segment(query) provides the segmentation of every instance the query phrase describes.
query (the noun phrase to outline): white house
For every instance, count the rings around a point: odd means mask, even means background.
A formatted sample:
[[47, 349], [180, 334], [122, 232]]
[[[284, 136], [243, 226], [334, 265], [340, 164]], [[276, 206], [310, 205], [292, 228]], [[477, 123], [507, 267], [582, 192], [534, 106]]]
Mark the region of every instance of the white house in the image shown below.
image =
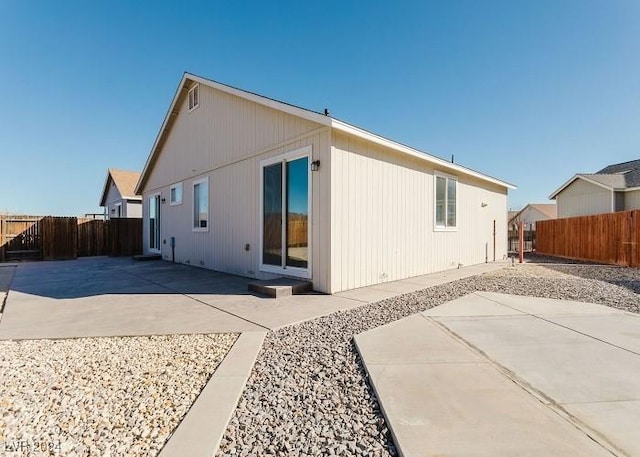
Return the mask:
[[143, 196], [144, 251], [172, 259], [172, 248], [177, 262], [259, 279], [269, 279], [281, 276], [309, 279], [315, 290], [329, 293], [494, 260], [507, 255], [507, 192], [511, 184], [408, 147], [321, 113], [314, 112], [189, 74], [183, 75], [135, 190]]
[[527, 204], [524, 208], [513, 215], [509, 221], [509, 225], [512, 230], [517, 229], [517, 225], [521, 222], [523, 222], [525, 230], [535, 230], [536, 222], [543, 220], [557, 219], [557, 208], [556, 204]]
[[100, 206], [104, 207], [105, 219], [120, 218], [142, 218], [142, 197], [135, 194], [135, 188], [140, 176], [140, 172], [111, 169], [108, 170], [100, 202]]
[[550, 195], [549, 199], [556, 199], [559, 218], [582, 216], [640, 209], [640, 159], [626, 162], [610, 165], [593, 174], [576, 174]]

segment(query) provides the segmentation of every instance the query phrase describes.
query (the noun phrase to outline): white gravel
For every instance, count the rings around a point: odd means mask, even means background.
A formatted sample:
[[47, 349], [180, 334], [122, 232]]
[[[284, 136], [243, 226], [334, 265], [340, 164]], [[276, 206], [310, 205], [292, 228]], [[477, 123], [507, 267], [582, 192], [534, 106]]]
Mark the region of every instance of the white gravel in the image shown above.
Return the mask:
[[[87, 338], [67, 340], [0, 341], [0, 455], [123, 456], [156, 455], [182, 418], [237, 338], [237, 334], [216, 334], [212, 335], [180, 335], [139, 337]], [[11, 451], [21, 446], [21, 453]]]
[[239, 404], [230, 422], [217, 455], [263, 456], [352, 455], [382, 456], [397, 455], [377, 401], [353, 345], [353, 335], [479, 290], [600, 303], [635, 312], [640, 311], [640, 297], [634, 292], [640, 283], [640, 273], [636, 270], [584, 265], [546, 266], [523, 264], [492, 273], [466, 279], [408, 294], [285, 328], [268, 334]]

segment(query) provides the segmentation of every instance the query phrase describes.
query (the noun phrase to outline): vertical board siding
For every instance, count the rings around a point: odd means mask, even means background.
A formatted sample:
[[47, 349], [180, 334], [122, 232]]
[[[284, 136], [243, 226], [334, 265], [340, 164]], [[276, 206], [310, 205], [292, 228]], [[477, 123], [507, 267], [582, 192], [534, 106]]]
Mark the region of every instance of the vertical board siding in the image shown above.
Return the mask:
[[640, 190], [630, 191], [624, 192], [624, 210], [640, 210]]
[[[312, 258], [313, 285], [316, 290], [329, 291], [329, 257], [324, 251], [329, 242], [329, 149], [330, 137], [327, 129], [317, 124], [205, 86], [200, 85], [200, 107], [188, 113], [185, 100], [179, 108], [179, 114], [145, 186], [143, 204], [143, 244], [148, 247], [148, 196], [158, 192], [167, 200], [160, 208], [161, 252], [163, 259], [171, 260], [170, 237], [176, 237], [175, 261], [224, 272], [263, 279], [275, 277], [259, 270], [260, 258], [260, 160], [312, 145], [312, 160], [321, 159], [321, 169], [311, 174], [312, 184], [312, 225], [310, 245]], [[193, 181], [204, 177], [209, 178], [209, 232], [192, 232]], [[169, 186], [178, 182], [183, 182], [183, 204], [173, 206], [169, 205]]]
[[212, 170], [235, 161], [246, 159], [254, 154], [271, 147], [276, 148], [280, 143], [305, 134], [321, 126], [317, 124], [200, 84], [200, 103], [198, 108], [189, 113], [186, 98], [180, 106], [178, 115], [146, 184], [145, 191], [152, 191]]
[[485, 262], [486, 254], [493, 261], [493, 220], [496, 219], [496, 259], [502, 259], [507, 253], [507, 232], [506, 189], [463, 176], [458, 176], [458, 230], [450, 232], [434, 231], [434, 170], [427, 163], [334, 131], [331, 152], [332, 177], [331, 188], [333, 195], [331, 213], [331, 293], [456, 267]]
[[537, 222], [536, 249], [538, 253], [554, 256], [602, 263], [636, 267], [640, 267], [640, 210], [629, 211], [543, 221]]
[[577, 179], [558, 194], [556, 198], [558, 209], [558, 218], [564, 218], [578, 216], [599, 214], [613, 211], [612, 204], [612, 191], [597, 185], [592, 184], [581, 179]]

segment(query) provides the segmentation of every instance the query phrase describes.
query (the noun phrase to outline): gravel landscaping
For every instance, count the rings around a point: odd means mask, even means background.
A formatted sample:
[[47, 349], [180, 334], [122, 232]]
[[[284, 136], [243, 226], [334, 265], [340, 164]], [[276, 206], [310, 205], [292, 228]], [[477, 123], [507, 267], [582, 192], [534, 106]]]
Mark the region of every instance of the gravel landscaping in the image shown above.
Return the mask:
[[[640, 270], [537, 258], [530, 258], [536, 261], [426, 289], [277, 330], [268, 334], [239, 403], [227, 428], [217, 455], [257, 456], [268, 455], [288, 456], [335, 455], [391, 456], [397, 454], [377, 402], [353, 344], [354, 335], [479, 290], [599, 303], [636, 313], [640, 312]], [[237, 338], [235, 334], [107, 338], [87, 338], [68, 340], [0, 341], [0, 452], [10, 455], [128, 456], [133, 455], [153, 456], [157, 454]], [[10, 451], [17, 444], [42, 451], [31, 454]], [[3, 272], [6, 268], [0, 267], [0, 288]]]
[[92, 338], [57, 340], [0, 341], [0, 455], [126, 456], [133, 455], [156, 455], [192, 404], [210, 377], [236, 340], [238, 334], [216, 334], [212, 335], [181, 335], [138, 337]]
[[282, 456], [325, 455], [355, 455], [382, 456], [397, 455], [374, 394], [368, 383], [352, 341], [353, 335], [463, 296], [478, 290], [598, 303], [638, 313], [640, 309], [640, 298], [635, 292], [640, 284], [639, 270], [615, 267], [565, 263], [541, 265], [528, 263], [509, 267], [499, 271], [454, 282], [331, 315], [270, 333], [266, 338], [242, 397], [226, 432], [217, 455], [278, 455]]

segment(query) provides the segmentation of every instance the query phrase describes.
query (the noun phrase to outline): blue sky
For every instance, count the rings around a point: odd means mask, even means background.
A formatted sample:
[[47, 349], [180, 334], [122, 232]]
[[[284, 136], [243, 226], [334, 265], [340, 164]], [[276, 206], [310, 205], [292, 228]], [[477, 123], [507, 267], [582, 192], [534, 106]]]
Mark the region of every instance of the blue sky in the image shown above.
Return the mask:
[[74, 215], [100, 211], [98, 203], [107, 167], [141, 170], [184, 70], [318, 111], [328, 107], [333, 116], [414, 147], [457, 162], [520, 186], [510, 195], [509, 207], [518, 208], [529, 202], [540, 202], [576, 172], [593, 172], [611, 163], [640, 158], [640, 4], [637, 0], [447, 1], [388, 1], [256, 2], [234, 1], [173, 2], [0, 1], [0, 210], [36, 214]]

